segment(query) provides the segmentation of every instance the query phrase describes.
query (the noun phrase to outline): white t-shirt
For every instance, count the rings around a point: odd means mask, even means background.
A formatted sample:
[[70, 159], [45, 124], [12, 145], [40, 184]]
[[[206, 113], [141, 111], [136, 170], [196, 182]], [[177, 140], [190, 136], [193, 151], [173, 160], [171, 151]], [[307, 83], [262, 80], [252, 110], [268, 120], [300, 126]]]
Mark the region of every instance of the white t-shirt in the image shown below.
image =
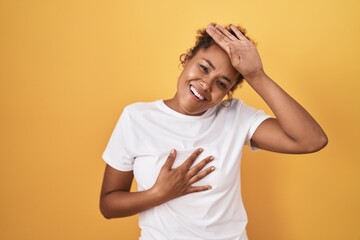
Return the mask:
[[240, 161], [244, 144], [250, 145], [250, 139], [260, 123], [269, 117], [262, 111], [256, 110], [246, 105], [238, 99], [233, 99], [231, 106], [227, 109], [220, 105], [207, 110], [202, 116], [190, 116], [179, 113], [168, 107], [162, 100], [146, 103], [137, 103], [126, 106], [114, 130], [107, 146], [103, 154], [103, 159], [112, 167], [118, 170], [125, 171], [133, 170], [139, 192], [151, 188], [155, 182], [162, 166], [173, 148], [177, 149], [177, 157], [173, 167], [180, 166], [194, 150], [200, 147], [204, 149], [203, 153], [199, 156], [194, 165], [209, 155], [216, 157], [208, 166], [215, 166], [215, 171], [193, 185], [211, 185], [212, 189], [207, 191], [189, 194], [150, 209], [139, 214], [139, 225], [141, 229], [140, 240], [167, 240], [171, 239], [196, 240], [209, 240], [213, 239], [224, 240], [247, 240], [246, 232], [247, 216], [241, 199], [240, 180]]

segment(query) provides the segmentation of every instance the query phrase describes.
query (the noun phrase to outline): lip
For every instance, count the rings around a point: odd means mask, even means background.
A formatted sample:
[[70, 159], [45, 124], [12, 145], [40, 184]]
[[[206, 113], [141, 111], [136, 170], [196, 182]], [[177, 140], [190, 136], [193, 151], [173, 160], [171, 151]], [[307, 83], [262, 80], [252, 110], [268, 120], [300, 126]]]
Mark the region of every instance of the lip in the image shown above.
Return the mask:
[[[198, 102], [204, 102], [208, 101], [208, 99], [203, 92], [203, 91], [198, 88], [192, 84], [191, 85], [190, 83], [189, 88], [190, 93], [194, 99]], [[195, 96], [191, 89], [192, 86], [196, 91], [197, 92], [203, 97], [204, 97], [204, 100], [199, 99], [197, 96]]]

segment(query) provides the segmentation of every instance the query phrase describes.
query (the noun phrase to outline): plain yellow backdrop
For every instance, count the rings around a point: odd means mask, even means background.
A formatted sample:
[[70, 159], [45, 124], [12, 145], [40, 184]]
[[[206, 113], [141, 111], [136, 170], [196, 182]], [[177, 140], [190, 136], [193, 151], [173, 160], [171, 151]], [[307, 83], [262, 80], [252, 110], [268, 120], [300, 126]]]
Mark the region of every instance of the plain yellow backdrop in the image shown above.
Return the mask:
[[[0, 0], [0, 213], [0, 239], [47, 239], [138, 239], [137, 216], [121, 219], [105, 220], [97, 209], [104, 165], [101, 156], [115, 124], [124, 106], [135, 101], [148, 101], [170, 98], [175, 94], [177, 77], [180, 72], [179, 55], [193, 45], [196, 30], [211, 22], [242, 24], [256, 41], [267, 73], [311, 112], [328, 134], [329, 144], [323, 151], [308, 155], [283, 155], [262, 151], [254, 153], [246, 149], [242, 165], [243, 197], [249, 218], [248, 233], [251, 240], [270, 240], [337, 239], [360, 240], [360, 165], [359, 160], [360, 82], [360, 2], [356, 0], [308, 0], [198, 1], [80, 1]], [[253, 107], [270, 110], [246, 83], [235, 94]]]

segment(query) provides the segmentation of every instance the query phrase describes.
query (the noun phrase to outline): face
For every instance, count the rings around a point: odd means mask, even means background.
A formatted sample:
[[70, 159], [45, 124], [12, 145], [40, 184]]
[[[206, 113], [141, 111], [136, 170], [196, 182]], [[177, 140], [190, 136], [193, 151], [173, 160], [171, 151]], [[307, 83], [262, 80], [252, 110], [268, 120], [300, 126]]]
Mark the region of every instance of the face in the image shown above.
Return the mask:
[[208, 109], [222, 102], [223, 99], [234, 85], [239, 74], [233, 67], [228, 56], [225, 51], [221, 49], [218, 45], [214, 44], [206, 49], [201, 49], [187, 62], [183, 66], [184, 68], [178, 79], [177, 92], [173, 99], [166, 102], [167, 105], [177, 112], [188, 115], [201, 115]]

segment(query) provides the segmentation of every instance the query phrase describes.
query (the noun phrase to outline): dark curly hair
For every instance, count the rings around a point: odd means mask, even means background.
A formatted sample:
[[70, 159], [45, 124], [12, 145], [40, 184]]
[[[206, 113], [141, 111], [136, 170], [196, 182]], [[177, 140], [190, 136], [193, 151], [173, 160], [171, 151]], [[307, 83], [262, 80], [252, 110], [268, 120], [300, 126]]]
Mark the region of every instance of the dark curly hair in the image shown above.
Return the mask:
[[[198, 30], [197, 29], [197, 33], [195, 45], [184, 53], [180, 55], [180, 60], [181, 64], [184, 64], [193, 58], [200, 49], [206, 49], [213, 45], [213, 44], [217, 44], [215, 42], [210, 35], [206, 32], [206, 28], [202, 28]], [[246, 33], [247, 33], [246, 29], [238, 25], [227, 25], [223, 27], [233, 35], [236, 36], [235, 34], [230, 27], [230, 26], [234, 26], [248, 39], [255, 44], [255, 42], [249, 37], [248, 37]], [[229, 93], [230, 94], [243, 82], [244, 78], [240, 73], [239, 75], [236, 82], [232, 88], [231, 89]], [[215, 26], [218, 24], [212, 23], [211, 24], [211, 25]]]

